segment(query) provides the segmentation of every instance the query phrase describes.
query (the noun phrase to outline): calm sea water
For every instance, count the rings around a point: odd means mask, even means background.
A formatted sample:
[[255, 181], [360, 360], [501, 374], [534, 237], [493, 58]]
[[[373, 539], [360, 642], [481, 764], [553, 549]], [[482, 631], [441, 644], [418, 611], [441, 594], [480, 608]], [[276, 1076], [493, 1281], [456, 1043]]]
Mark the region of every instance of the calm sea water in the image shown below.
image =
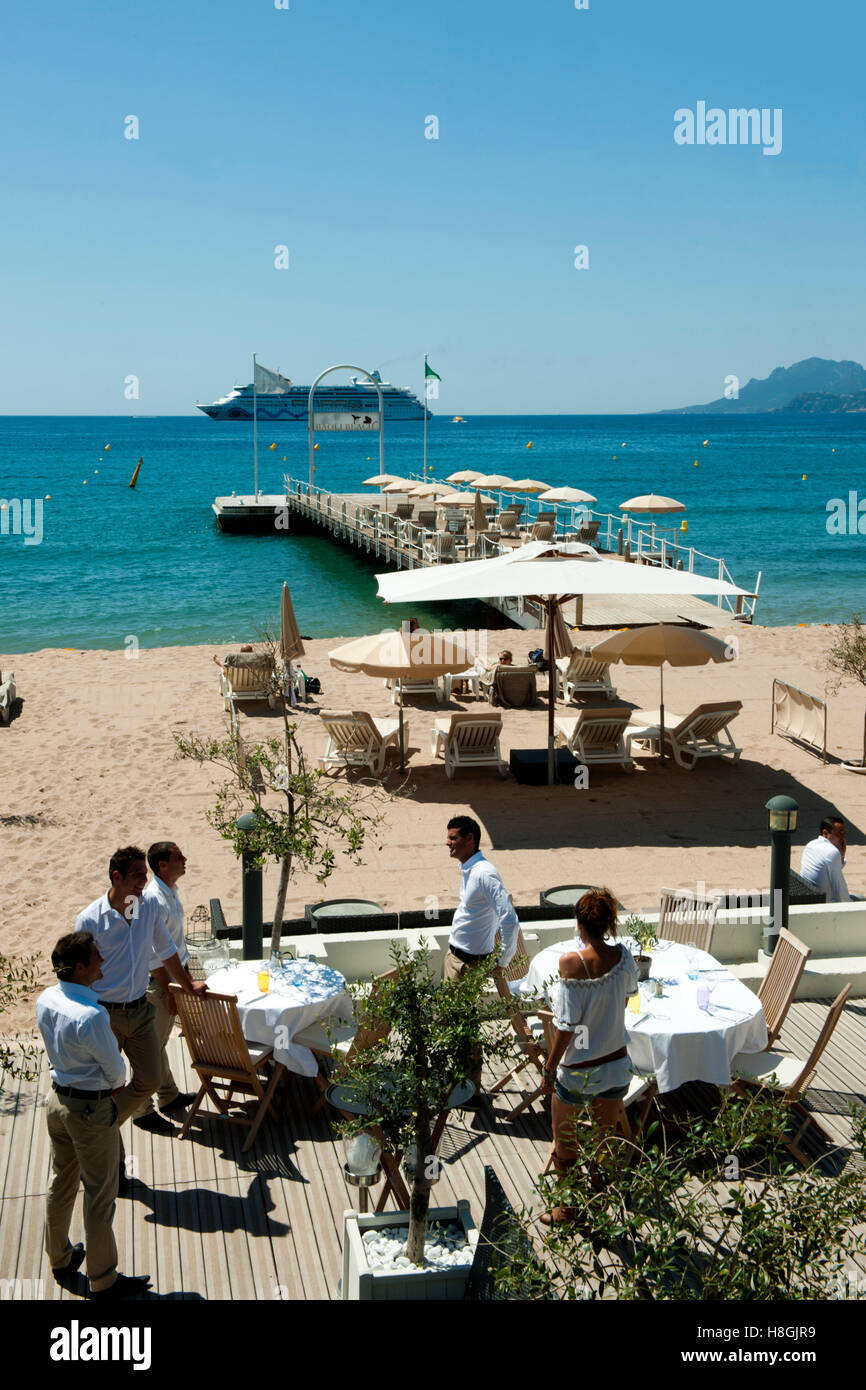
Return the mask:
[[[25, 546], [22, 536], [0, 535], [0, 650], [10, 653], [47, 647], [118, 648], [133, 633], [142, 646], [248, 641], [266, 619], [277, 617], [282, 580], [290, 584], [301, 631], [313, 637], [360, 634], [390, 625], [403, 614], [378, 601], [374, 576], [381, 564], [321, 537], [229, 537], [218, 533], [210, 506], [215, 495], [252, 491], [252, 426], [193, 418], [1, 417], [0, 422], [0, 499], [44, 498], [43, 542]], [[444, 417], [430, 421], [428, 449], [437, 479], [463, 467], [578, 486], [598, 496], [597, 510], [614, 511], [628, 496], [653, 491], [687, 503], [688, 541], [701, 551], [725, 559], [735, 581], [748, 589], [763, 570], [756, 620], [769, 625], [842, 620], [863, 604], [866, 536], [827, 534], [827, 501], [858, 489], [866, 500], [863, 464], [866, 422], [862, 416], [803, 419], [664, 417], [487, 417], [456, 425]], [[362, 479], [378, 471], [378, 436], [320, 434], [316, 480], [325, 489], [361, 491]], [[260, 488], [277, 493], [284, 472], [307, 477], [306, 428], [288, 422], [260, 433]], [[422, 423], [386, 423], [386, 472], [421, 470]], [[477, 623], [479, 610], [412, 607], [424, 623], [442, 627]], [[139, 456], [144, 460], [136, 491], [127, 486]]]

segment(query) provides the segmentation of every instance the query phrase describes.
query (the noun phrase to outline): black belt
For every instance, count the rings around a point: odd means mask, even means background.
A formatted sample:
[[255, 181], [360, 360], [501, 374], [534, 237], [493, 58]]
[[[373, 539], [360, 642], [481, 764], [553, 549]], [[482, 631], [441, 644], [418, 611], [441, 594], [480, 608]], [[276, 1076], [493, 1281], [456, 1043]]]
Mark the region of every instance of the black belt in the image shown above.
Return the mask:
[[79, 1099], [94, 1100], [99, 1101], [110, 1098], [113, 1094], [111, 1090], [84, 1090], [71, 1087], [62, 1086], [54, 1082], [52, 1083], [54, 1091], [63, 1096]]
[[146, 1001], [146, 995], [144, 995], [135, 1000], [126, 1002], [100, 1001], [108, 1011], [132, 1011], [143, 1005]]
[[493, 951], [479, 955], [474, 955], [466, 952], [455, 946], [449, 942], [449, 951], [464, 963], [471, 965], [475, 965], [487, 959]]
[[623, 1047], [605, 1056], [588, 1061], [579, 1063], [567, 1064], [565, 1069], [572, 1070], [580, 1070], [594, 1068], [627, 1056], [627, 1046]]

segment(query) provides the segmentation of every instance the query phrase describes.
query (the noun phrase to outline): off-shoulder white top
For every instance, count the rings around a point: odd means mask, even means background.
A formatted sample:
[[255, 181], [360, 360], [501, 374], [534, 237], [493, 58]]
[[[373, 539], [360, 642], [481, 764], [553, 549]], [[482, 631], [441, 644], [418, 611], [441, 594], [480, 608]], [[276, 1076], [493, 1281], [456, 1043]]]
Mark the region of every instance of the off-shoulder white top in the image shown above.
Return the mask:
[[626, 1045], [625, 1019], [624, 1015], [626, 999], [637, 989], [637, 968], [631, 952], [620, 943], [620, 960], [605, 974], [597, 978], [557, 979], [550, 989], [550, 1001], [556, 1028], [563, 1031], [571, 1029], [574, 1034], [559, 1065], [568, 1066], [605, 1057]]

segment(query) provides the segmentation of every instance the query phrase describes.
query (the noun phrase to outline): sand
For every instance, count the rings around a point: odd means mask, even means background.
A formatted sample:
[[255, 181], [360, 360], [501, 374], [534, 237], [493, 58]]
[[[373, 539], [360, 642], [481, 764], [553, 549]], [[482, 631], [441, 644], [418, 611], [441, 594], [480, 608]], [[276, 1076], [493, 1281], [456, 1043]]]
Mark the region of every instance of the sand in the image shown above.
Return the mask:
[[[390, 910], [456, 905], [459, 874], [444, 847], [446, 821], [454, 813], [472, 813], [483, 826], [483, 851], [495, 862], [517, 904], [536, 904], [543, 888], [566, 883], [607, 883], [630, 910], [656, 906], [663, 887], [704, 885], [712, 891], [745, 892], [767, 884], [770, 858], [764, 803], [780, 791], [792, 795], [802, 808], [792, 864], [824, 814], [836, 809], [848, 822], [848, 886], [866, 893], [866, 780], [769, 732], [771, 682], [775, 675], [820, 696], [827, 680], [822, 659], [834, 629], [816, 628], [737, 628], [740, 657], [727, 665], [665, 671], [666, 708], [680, 713], [709, 698], [741, 698], [744, 707], [732, 730], [744, 753], [738, 766], [705, 763], [691, 773], [647, 759], [631, 777], [617, 768], [593, 769], [589, 788], [528, 788], [488, 770], [460, 771], [452, 784], [430, 753], [431, 724], [443, 711], [427, 696], [407, 702], [409, 765], [405, 778], [391, 770], [385, 780], [384, 820], [358, 869], [341, 860], [324, 888], [301, 873], [290, 884], [285, 916], [301, 916], [305, 903], [341, 896], [375, 899]], [[206, 769], [175, 759], [174, 731], [219, 736], [227, 730], [211, 646], [143, 650], [132, 660], [122, 651], [47, 650], [0, 659], [0, 669], [14, 669], [24, 709], [9, 727], [0, 728], [3, 795], [0, 804], [0, 950], [9, 956], [40, 952], [43, 984], [52, 982], [47, 957], [58, 936], [73, 929], [76, 913], [108, 888], [107, 863], [116, 846], [175, 839], [190, 861], [180, 888], [187, 912], [219, 896], [229, 922], [240, 921], [241, 875], [233, 850], [205, 820], [215, 781]], [[396, 713], [380, 680], [335, 672], [326, 657], [340, 639], [309, 641], [303, 668], [320, 677], [323, 692], [298, 713], [298, 736], [306, 752], [317, 757], [325, 749], [320, 709], [355, 707], [389, 718]], [[860, 756], [866, 689], [848, 684], [829, 703], [829, 749], [834, 758]], [[543, 747], [547, 714], [541, 699], [535, 710], [504, 710], [503, 757], [514, 747]], [[625, 700], [647, 709], [658, 706], [658, 671], [614, 666], [613, 680]], [[263, 704], [246, 706], [241, 722], [246, 743], [280, 732], [281, 718]], [[490, 633], [490, 652], [508, 644], [518, 661], [543, 640], [538, 632]], [[3, 1032], [32, 1025], [32, 1002], [22, 1002], [3, 1018]], [[265, 876], [265, 916], [272, 908], [278, 871], [271, 865]], [[452, 708], [476, 708], [474, 700], [453, 700]]]

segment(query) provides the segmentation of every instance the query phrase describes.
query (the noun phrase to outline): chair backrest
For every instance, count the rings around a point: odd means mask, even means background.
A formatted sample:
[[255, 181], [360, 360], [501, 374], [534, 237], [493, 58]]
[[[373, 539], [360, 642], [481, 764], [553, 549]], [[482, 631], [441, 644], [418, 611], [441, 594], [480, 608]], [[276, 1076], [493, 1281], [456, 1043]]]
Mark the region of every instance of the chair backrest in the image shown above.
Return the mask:
[[406, 502], [404, 503], [397, 503], [395, 509], [396, 516], [402, 519], [409, 519], [413, 516], [414, 507], [413, 503]]
[[548, 541], [554, 540], [555, 526], [554, 522], [538, 521], [533, 524], [531, 535], [531, 540]]
[[590, 682], [609, 684], [609, 663], [594, 657], [576, 648], [572, 653], [565, 672], [565, 678], [567, 682]]
[[522, 930], [520, 927], [518, 933], [516, 951], [511, 961], [503, 972], [505, 980], [512, 982], [525, 978], [529, 972], [530, 960]]
[[365, 711], [323, 711], [319, 717], [330, 736], [342, 751], [362, 751], [370, 747], [378, 747], [381, 741], [378, 731], [369, 713]]
[[591, 543], [597, 538], [601, 522], [597, 521], [581, 522], [579, 529], [579, 540], [586, 543]]
[[768, 1047], [772, 1046], [780, 1031], [812, 950], [784, 927], [780, 932], [768, 971], [758, 991], [758, 998], [763, 1005], [768, 1027]]
[[728, 724], [742, 708], [742, 702], [738, 700], [728, 700], [701, 704], [693, 709], [690, 714], [684, 717], [675, 728], [668, 731], [675, 737], [680, 735], [689, 729], [694, 738], [711, 738]]
[[661, 898], [658, 934], [660, 938], [684, 944], [692, 942], [701, 950], [710, 952], [720, 901], [720, 897], [710, 898], [697, 895], [686, 890], [664, 890]]
[[461, 752], [486, 750], [495, 751], [497, 739], [501, 732], [502, 720], [500, 715], [481, 716], [470, 711], [452, 714], [447, 734], [448, 742], [454, 744]]
[[383, 1041], [390, 1032], [391, 1024], [376, 1014], [377, 989], [384, 983], [396, 981], [399, 975], [399, 967], [376, 976], [372, 982], [369, 995], [364, 1004], [358, 1027], [353, 1037], [345, 1059], [345, 1065], [349, 1065], [357, 1058], [358, 1054]]
[[535, 704], [537, 697], [537, 671], [535, 666], [519, 666], [498, 664], [493, 670], [491, 682], [491, 703], [512, 708], [524, 708]]
[[580, 735], [581, 746], [586, 749], [618, 749], [623, 737], [624, 730], [628, 723], [631, 710], [624, 707], [617, 707], [610, 709], [583, 709], [577, 719], [572, 744]]
[[254, 1069], [243, 1034], [237, 1009], [237, 996], [208, 993], [203, 995], [188, 993], [175, 984], [170, 984], [177, 1007], [179, 1021], [190, 1053], [192, 1064], [214, 1069], [242, 1070], [251, 1073]]
[[416, 519], [417, 524], [427, 530], [435, 530], [436, 524], [436, 510], [423, 510], [419, 509]]
[[268, 656], [253, 663], [246, 663], [239, 665], [225, 663], [225, 673], [235, 694], [248, 691], [257, 691], [266, 690], [270, 687], [274, 670], [274, 662], [272, 657]]
[[849, 982], [843, 988], [830, 1006], [823, 1025], [801, 1073], [790, 1089], [791, 1098], [801, 1095], [809, 1085], [816, 1071], [818, 1062], [828, 1043], [836, 1027], [852, 987]]

